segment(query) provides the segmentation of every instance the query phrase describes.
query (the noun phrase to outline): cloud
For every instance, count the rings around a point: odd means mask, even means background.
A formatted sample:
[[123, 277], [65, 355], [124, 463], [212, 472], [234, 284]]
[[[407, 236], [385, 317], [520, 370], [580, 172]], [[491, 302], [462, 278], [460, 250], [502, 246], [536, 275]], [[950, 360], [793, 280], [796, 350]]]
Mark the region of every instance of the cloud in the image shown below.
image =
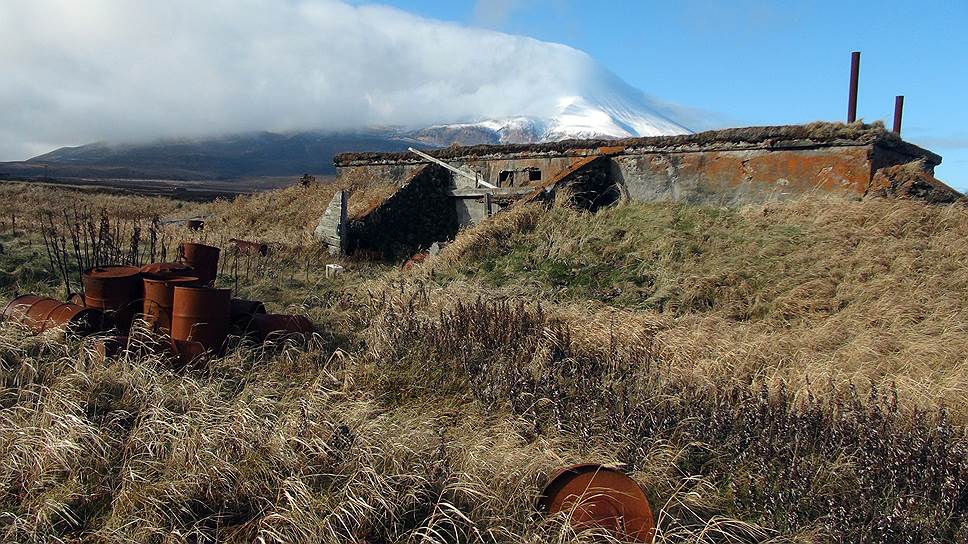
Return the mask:
[[414, 126], [514, 115], [543, 115], [554, 110], [560, 95], [582, 94], [589, 80], [600, 76], [602, 70], [586, 53], [558, 44], [423, 18], [392, 8], [376, 5], [355, 6], [338, 0], [168, 0], [164, 2], [115, 0], [0, 2], [0, 66], [4, 66], [0, 91], [0, 160], [23, 159], [41, 149], [99, 141], [135, 141], [165, 137], [189, 137], [258, 130], [346, 129], [377, 125]]

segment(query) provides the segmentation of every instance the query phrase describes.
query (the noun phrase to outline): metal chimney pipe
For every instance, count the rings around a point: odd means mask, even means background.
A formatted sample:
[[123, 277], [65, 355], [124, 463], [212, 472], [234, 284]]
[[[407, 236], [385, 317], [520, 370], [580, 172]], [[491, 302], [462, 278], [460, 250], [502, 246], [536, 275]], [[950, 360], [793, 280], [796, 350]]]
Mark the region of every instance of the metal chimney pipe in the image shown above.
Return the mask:
[[852, 123], [856, 121], [857, 101], [860, 57], [860, 51], [854, 51], [851, 55], [851, 66], [850, 79], [849, 98], [847, 122]]
[[893, 133], [900, 135], [901, 132], [902, 116], [904, 101], [904, 95], [898, 95], [895, 99], [894, 119], [893, 124]]

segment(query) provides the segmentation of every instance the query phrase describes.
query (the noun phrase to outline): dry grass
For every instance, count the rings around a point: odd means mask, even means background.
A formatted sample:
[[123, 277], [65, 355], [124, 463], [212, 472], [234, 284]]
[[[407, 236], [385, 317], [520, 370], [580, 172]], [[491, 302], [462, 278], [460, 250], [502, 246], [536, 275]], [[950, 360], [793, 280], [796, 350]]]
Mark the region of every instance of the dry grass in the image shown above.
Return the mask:
[[[206, 368], [173, 372], [155, 355], [97, 363], [84, 343], [27, 335], [7, 325], [0, 329], [0, 533], [10, 542], [591, 542], [589, 533], [574, 535], [561, 518], [543, 519], [531, 507], [545, 477], [555, 466], [580, 461], [623, 463], [644, 486], [659, 519], [659, 542], [821, 541], [966, 538], [966, 460], [968, 280], [968, 216], [964, 209], [895, 201], [801, 201], [732, 210], [629, 203], [592, 215], [566, 208], [514, 207], [461, 235], [438, 256], [408, 272], [348, 262], [349, 272], [336, 280], [285, 272], [282, 260], [253, 277], [241, 294], [267, 300], [272, 309], [299, 308], [325, 327], [313, 340], [266, 347], [238, 346]], [[310, 247], [310, 234], [336, 186], [288, 189], [209, 205], [151, 203], [161, 212], [207, 215], [207, 239], [257, 238], [292, 247]], [[352, 203], [380, 199], [380, 187], [357, 187]], [[30, 245], [23, 241], [3, 262], [22, 267]], [[116, 203], [129, 215], [149, 205], [128, 196]], [[29, 201], [58, 202], [55, 192]]]
[[491, 290], [510, 296], [555, 301], [578, 322], [607, 322], [625, 330], [659, 327], [658, 338], [677, 370], [701, 380], [784, 379], [796, 389], [808, 383], [895, 383], [904, 397], [930, 407], [944, 402], [962, 422], [968, 414], [968, 250], [968, 211], [962, 206], [936, 207], [908, 201], [874, 200], [859, 202], [805, 199], [794, 203], [749, 207], [737, 211], [683, 206], [631, 204], [591, 215], [560, 208], [545, 216], [524, 206], [466, 233], [427, 266], [440, 283], [459, 281], [460, 289]]

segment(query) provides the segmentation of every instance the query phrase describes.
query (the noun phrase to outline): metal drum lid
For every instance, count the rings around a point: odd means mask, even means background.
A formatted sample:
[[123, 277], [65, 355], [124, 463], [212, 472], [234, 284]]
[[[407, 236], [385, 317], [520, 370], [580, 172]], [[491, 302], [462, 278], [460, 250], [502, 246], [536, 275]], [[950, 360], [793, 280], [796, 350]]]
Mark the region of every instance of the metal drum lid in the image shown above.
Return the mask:
[[564, 468], [553, 474], [539, 496], [538, 508], [550, 514], [569, 512], [572, 526], [577, 530], [596, 528], [605, 530], [616, 536], [636, 542], [652, 542], [655, 534], [655, 528], [651, 510], [648, 501], [639, 485], [623, 472], [596, 464], [579, 464]]

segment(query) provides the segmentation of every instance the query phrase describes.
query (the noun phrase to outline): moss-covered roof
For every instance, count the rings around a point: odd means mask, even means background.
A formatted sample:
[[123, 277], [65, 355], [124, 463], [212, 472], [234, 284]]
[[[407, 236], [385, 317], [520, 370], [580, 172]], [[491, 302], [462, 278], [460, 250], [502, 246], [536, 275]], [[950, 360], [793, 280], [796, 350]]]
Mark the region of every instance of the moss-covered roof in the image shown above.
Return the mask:
[[[683, 135], [608, 139], [566, 140], [548, 143], [459, 146], [423, 150], [441, 160], [448, 160], [496, 155], [527, 154], [559, 154], [602, 147], [623, 146], [632, 150], [639, 149], [686, 148], [709, 147], [714, 148], [733, 147], [776, 147], [821, 145], [868, 145], [876, 142], [914, 156], [923, 157], [931, 164], [941, 163], [941, 157], [929, 151], [904, 141], [897, 135], [884, 129], [883, 123], [866, 124], [859, 122], [849, 124], [825, 122], [815, 122], [810, 124], [796, 125], [745, 127], [715, 130]], [[373, 152], [352, 152], [339, 154], [334, 157], [334, 163], [338, 166], [354, 163], [369, 163], [424, 162], [410, 152], [379, 153]]]

